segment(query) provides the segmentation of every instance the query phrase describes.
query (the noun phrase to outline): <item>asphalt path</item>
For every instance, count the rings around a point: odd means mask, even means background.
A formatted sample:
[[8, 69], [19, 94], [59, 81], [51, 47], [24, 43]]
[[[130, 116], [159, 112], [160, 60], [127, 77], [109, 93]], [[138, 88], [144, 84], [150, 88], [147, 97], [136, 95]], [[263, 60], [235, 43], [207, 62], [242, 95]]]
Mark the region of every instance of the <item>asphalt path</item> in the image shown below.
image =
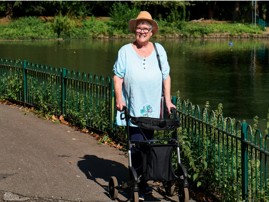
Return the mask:
[[28, 199], [40, 201], [42, 199], [74, 201], [87, 201], [106, 202], [111, 201], [107, 194], [107, 186], [111, 175], [115, 175], [120, 179], [125, 179], [127, 175], [127, 170], [126, 166], [127, 160], [125, 153], [107, 145], [99, 144], [97, 140], [89, 134], [83, 133], [65, 125], [40, 118], [36, 115], [22, 108], [15, 106], [0, 104], [0, 191], [2, 200], [11, 201], [24, 201]]
[[[0, 104], [0, 201], [9, 201], [42, 202], [55, 201], [59, 202], [70, 201], [95, 202], [108, 202], [112, 201], [108, 195], [107, 188], [108, 182], [111, 176], [116, 176], [119, 182], [126, 181], [128, 174], [126, 153], [115, 148], [104, 144], [98, 144], [98, 141], [92, 135], [78, 131], [74, 128], [39, 117], [28, 110], [22, 107], [11, 105]], [[149, 201], [174, 201], [172, 200], [164, 199], [161, 195], [155, 193], [150, 197]], [[116, 201], [128, 201], [128, 195], [124, 192], [120, 192]]]

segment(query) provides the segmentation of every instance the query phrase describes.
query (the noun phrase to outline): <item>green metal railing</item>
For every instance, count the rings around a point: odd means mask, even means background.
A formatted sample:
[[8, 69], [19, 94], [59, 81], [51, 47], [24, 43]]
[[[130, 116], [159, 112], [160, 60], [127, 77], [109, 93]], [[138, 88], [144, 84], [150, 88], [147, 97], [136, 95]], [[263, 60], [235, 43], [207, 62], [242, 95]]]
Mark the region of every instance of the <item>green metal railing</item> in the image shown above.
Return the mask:
[[178, 109], [180, 112], [180, 117], [182, 129], [187, 131], [191, 138], [192, 151], [196, 151], [200, 156], [205, 157], [207, 166], [209, 172], [207, 177], [208, 181], [212, 177], [213, 180], [219, 179], [219, 187], [216, 187], [217, 193], [222, 193], [222, 201], [269, 201], [269, 135], [262, 136], [262, 133], [258, 130], [253, 133], [251, 126], [244, 122], [237, 121], [230, 118], [225, 118], [213, 111], [208, 111], [206, 108], [201, 111], [199, 107], [185, 101], [179, 101], [178, 105]]
[[[222, 201], [269, 201], [269, 135], [263, 135], [259, 130], [253, 131], [250, 125], [246, 123], [223, 117], [215, 111], [210, 111], [206, 108], [202, 110], [197, 106], [173, 96], [173, 102], [177, 104], [180, 116], [182, 131], [186, 131], [190, 139], [192, 151], [205, 159], [207, 169], [210, 175], [206, 179], [218, 180], [219, 187], [214, 188], [222, 195]], [[25, 61], [0, 59], [0, 99], [8, 99], [37, 108], [48, 114], [63, 115], [65, 119], [72, 121], [72, 124], [76, 124], [112, 134], [115, 130], [114, 121], [115, 116], [113, 83], [111, 78], [105, 78], [68, 70], [65, 68], [56, 68], [45, 65], [38, 65]]]
[[63, 115], [65, 119], [70, 120], [77, 125], [107, 132], [106, 130], [113, 128], [114, 106], [114, 100], [113, 83], [110, 78], [99, 77], [95, 75], [86, 74], [78, 72], [70, 71], [65, 68], [56, 68], [44, 65], [35, 64], [25, 61], [17, 61], [2, 59], [0, 59], [0, 72], [1, 84], [0, 89], [1, 95], [5, 95], [5, 98], [20, 102], [26, 105], [33, 106], [48, 114]]

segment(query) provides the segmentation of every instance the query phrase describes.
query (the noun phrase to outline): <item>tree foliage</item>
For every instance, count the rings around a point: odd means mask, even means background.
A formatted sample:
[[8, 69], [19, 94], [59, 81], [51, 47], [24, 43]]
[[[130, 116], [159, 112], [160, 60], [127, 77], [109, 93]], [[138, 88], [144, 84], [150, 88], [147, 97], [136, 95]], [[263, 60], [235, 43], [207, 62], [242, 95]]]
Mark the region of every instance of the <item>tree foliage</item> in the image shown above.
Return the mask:
[[113, 27], [120, 30], [126, 30], [127, 33], [128, 31], [128, 24], [127, 22], [131, 19], [135, 18], [139, 12], [139, 10], [135, 7], [134, 6], [131, 10], [129, 7], [127, 3], [122, 3], [118, 2], [114, 4], [113, 5], [109, 13], [110, 16], [112, 21], [112, 27]]
[[132, 1], [75, 1], [0, 1], [0, 16], [12, 18], [30, 16], [56, 16], [60, 14], [74, 17], [99, 16], [109, 16], [112, 8], [119, 5], [121, 3], [129, 8], [129, 10], [135, 9], [142, 10], [149, 10], [155, 19], [164, 19], [170, 22], [174, 22], [179, 20], [186, 21], [204, 18], [205, 19], [224, 20], [240, 22], [252, 22], [255, 14], [261, 19], [266, 20], [269, 13], [268, 3], [264, 1], [142, 1], [134, 0]]

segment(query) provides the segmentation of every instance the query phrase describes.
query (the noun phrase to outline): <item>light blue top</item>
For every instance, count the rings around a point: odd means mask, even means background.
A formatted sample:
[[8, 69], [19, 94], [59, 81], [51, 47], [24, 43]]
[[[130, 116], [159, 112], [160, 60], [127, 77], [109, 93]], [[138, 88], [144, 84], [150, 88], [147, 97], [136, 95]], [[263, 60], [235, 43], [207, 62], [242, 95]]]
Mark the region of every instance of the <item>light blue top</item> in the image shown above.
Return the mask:
[[[118, 52], [118, 56], [113, 68], [114, 74], [121, 78], [124, 78], [123, 85], [123, 97], [131, 116], [138, 117], [147, 117], [160, 118], [160, 110], [162, 87], [162, 80], [165, 80], [169, 74], [170, 70], [170, 67], [167, 59], [167, 55], [165, 50], [161, 44], [157, 43], [156, 44], [157, 49], [160, 56], [162, 71], [160, 70], [155, 49], [148, 57], [139, 56], [130, 43], [122, 46]], [[125, 120], [121, 120], [120, 117], [121, 112], [117, 112], [116, 124], [122, 126], [126, 125]]]

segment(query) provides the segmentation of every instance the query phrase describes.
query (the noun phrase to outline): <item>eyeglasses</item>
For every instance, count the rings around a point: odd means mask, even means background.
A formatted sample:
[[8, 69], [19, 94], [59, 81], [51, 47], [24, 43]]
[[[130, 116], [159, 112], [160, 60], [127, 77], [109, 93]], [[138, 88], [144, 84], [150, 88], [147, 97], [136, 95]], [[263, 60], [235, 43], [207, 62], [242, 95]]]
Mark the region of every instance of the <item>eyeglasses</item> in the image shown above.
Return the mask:
[[139, 33], [143, 32], [142, 31], [146, 34], [153, 29], [147, 28], [138, 28], [140, 27], [136, 28], [136, 32]]

